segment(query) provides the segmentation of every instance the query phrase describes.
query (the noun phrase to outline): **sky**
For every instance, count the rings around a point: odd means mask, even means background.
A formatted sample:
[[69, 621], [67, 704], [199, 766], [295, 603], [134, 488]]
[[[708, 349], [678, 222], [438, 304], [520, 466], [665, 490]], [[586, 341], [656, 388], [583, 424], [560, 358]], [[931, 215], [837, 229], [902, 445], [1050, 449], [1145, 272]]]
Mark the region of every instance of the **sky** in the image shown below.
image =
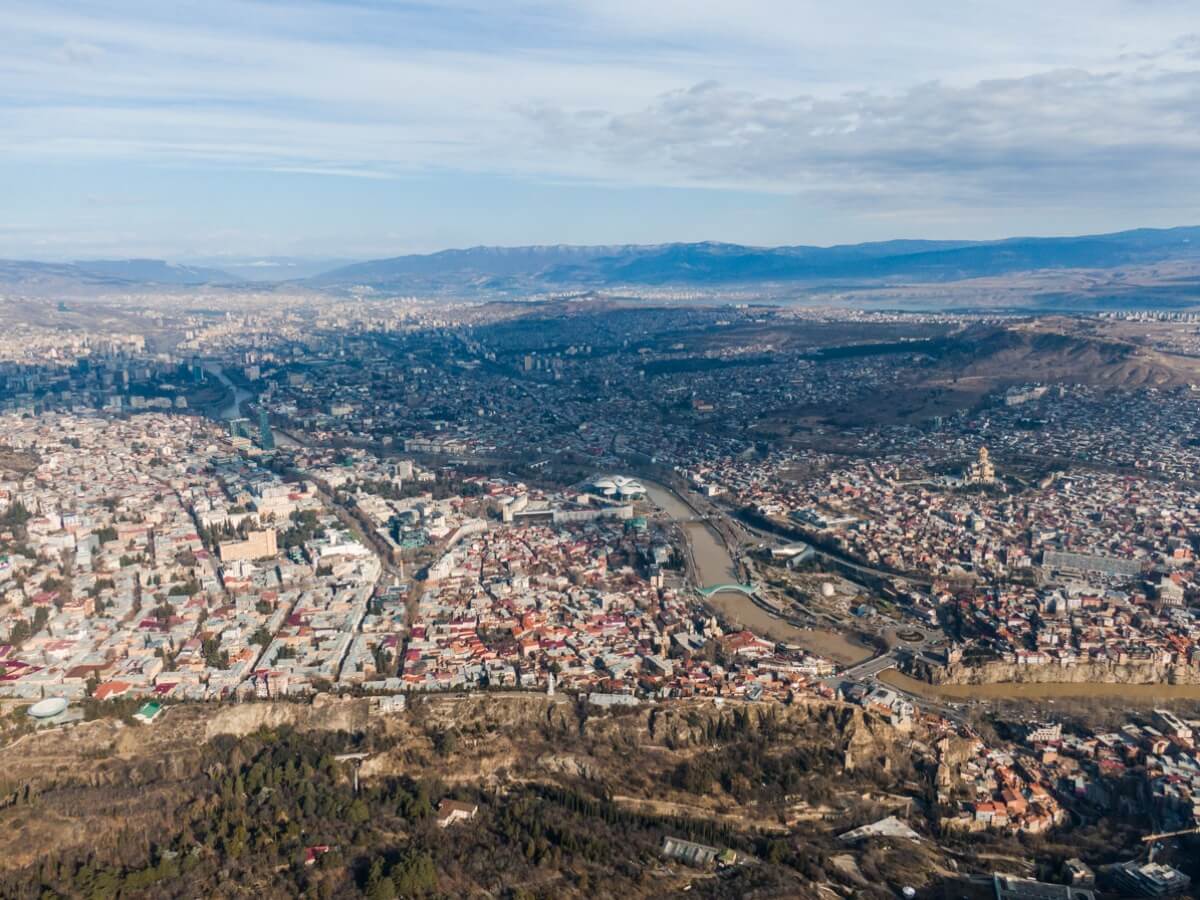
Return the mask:
[[1096, 233], [1134, 227], [1200, 224], [1200, 20], [1193, 0], [862, 0], [840, 3], [803, 0], [509, 0], [188, 2], [2, 0], [0, 37], [0, 258], [67, 259], [141, 256], [212, 260], [274, 256], [366, 258], [481, 244], [591, 244], [718, 240], [764, 245], [845, 243], [902, 237], [982, 239], [1014, 235]]

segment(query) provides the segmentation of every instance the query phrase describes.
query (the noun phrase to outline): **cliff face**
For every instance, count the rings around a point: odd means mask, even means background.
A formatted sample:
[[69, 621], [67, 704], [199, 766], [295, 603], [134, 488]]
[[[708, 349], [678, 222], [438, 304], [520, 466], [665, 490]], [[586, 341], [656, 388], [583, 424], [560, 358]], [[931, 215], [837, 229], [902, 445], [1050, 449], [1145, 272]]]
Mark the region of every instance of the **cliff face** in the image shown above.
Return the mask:
[[312, 704], [260, 702], [219, 707], [206, 721], [204, 740], [208, 741], [219, 735], [245, 736], [263, 728], [291, 727], [300, 730], [362, 731], [367, 728], [369, 720], [369, 701], [361, 698], [339, 699], [324, 695], [316, 698]]
[[[637, 717], [636, 724], [644, 728], [649, 741], [681, 748], [707, 746], [712, 742], [707, 735], [711, 726], [741, 716], [748, 730], [761, 730], [771, 725], [786, 733], [809, 734], [824, 739], [846, 755], [847, 768], [853, 768], [855, 762], [887, 749], [900, 736], [886, 721], [866, 713], [859, 707], [819, 700], [799, 700], [787, 706], [765, 703], [728, 703], [722, 706], [703, 702], [677, 703], [648, 708]], [[605, 727], [606, 719], [596, 721], [596, 727]], [[608, 721], [621, 724], [626, 716]], [[627, 730], [632, 723], [623, 723], [620, 727]]]
[[800, 699], [790, 705], [729, 701], [719, 706], [710, 701], [698, 700], [650, 704], [607, 712], [586, 708], [568, 696], [548, 697], [536, 694], [480, 694], [461, 696], [432, 696], [414, 701], [414, 709], [428, 727], [466, 729], [479, 727], [489, 732], [513, 735], [533, 727], [550, 734], [569, 734], [618, 746], [658, 746], [682, 750], [710, 747], [712, 731], [723, 719], [727, 724], [737, 718], [741, 728], [751, 732], [772, 726], [785, 733], [810, 734], [845, 754], [848, 767], [883, 751], [899, 736], [889, 724], [855, 706], [815, 699]]
[[462, 695], [413, 695], [409, 707], [429, 725], [442, 729], [461, 728], [477, 724], [486, 729], [502, 729], [545, 726], [556, 730], [563, 729], [570, 730], [577, 727], [577, 713], [574, 699], [567, 695], [551, 696], [534, 693], [491, 693], [482, 692]]
[[[621, 807], [648, 814], [710, 820], [739, 830], [768, 831], [781, 828], [776, 813], [768, 815], [717, 780], [696, 790], [675, 781], [676, 772], [712, 773], [729, 758], [743, 768], [735, 782], [749, 790], [761, 759], [784, 759], [833, 792], [861, 799], [871, 773], [892, 771], [914, 755], [912, 741], [878, 717], [848, 704], [803, 698], [791, 704], [696, 700], [641, 705], [609, 711], [593, 709], [573, 697], [515, 693], [412, 697], [406, 714], [384, 715], [372, 710], [371, 700], [318, 697], [311, 703], [183, 704], [171, 707], [154, 726], [127, 726], [112, 718], [34, 734], [9, 747], [10, 763], [0, 783], [0, 823], [10, 840], [0, 842], [0, 872], [33, 864], [44, 850], [89, 847], [93, 852], [114, 853], [129, 835], [171, 834], [179, 815], [206, 816], [215, 800], [212, 780], [246, 759], [244, 744], [229, 740], [273, 731], [277, 734], [248, 738], [249, 745], [270, 746], [285, 728], [303, 732], [370, 732], [370, 754], [358, 771], [363, 779], [395, 776], [486, 791], [498, 799], [532, 784], [576, 790], [580, 778], [609, 789]], [[820, 802], [794, 798], [784, 811], [799, 818], [827, 812]], [[312, 735], [329, 747], [340, 746], [336, 737]]]
[[988, 684], [1009, 682], [1018, 683], [1100, 683], [1123, 684], [1200, 684], [1200, 668], [1189, 666], [1163, 666], [1151, 663], [1137, 663], [1120, 665], [1105, 663], [1090, 663], [1069, 667], [1053, 665], [1029, 666], [1003, 662], [992, 662], [980, 665], [958, 664], [946, 667], [930, 667], [915, 673], [925, 677], [934, 684]]

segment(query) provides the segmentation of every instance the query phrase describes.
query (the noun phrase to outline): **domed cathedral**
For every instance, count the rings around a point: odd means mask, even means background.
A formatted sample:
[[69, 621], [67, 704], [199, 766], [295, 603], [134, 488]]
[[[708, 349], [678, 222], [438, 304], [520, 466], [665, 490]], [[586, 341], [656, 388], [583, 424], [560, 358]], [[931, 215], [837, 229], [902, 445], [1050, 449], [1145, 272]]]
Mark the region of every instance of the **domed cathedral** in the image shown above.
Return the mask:
[[969, 484], [978, 484], [989, 485], [994, 484], [996, 480], [995, 469], [986, 446], [981, 446], [978, 455], [978, 460], [970, 465], [965, 481]]

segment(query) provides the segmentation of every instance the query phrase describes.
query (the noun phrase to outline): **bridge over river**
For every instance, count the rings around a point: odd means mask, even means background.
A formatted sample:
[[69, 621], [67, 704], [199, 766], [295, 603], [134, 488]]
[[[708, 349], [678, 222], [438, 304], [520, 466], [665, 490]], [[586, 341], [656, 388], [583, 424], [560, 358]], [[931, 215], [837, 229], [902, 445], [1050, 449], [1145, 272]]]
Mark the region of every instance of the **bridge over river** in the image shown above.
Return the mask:
[[742, 593], [748, 596], [753, 596], [758, 590], [758, 585], [754, 584], [730, 583], [722, 583], [709, 586], [699, 587], [695, 589], [699, 594], [707, 599], [718, 593], [729, 591]]
[[759, 595], [760, 585], [743, 582], [734, 559], [710, 517], [707, 521], [700, 519], [701, 514], [674, 491], [644, 476], [641, 480], [646, 487], [649, 499], [677, 523], [687, 539], [693, 590], [710, 605], [734, 621], [764, 637], [803, 646], [817, 654], [847, 665], [857, 664], [873, 656], [871, 649], [838, 632], [810, 626], [792, 619], [767, 605]]
[[737, 567], [724, 542], [714, 527], [673, 490], [664, 486], [642, 479], [650, 500], [661, 509], [683, 529], [687, 537], [697, 588], [706, 592], [707, 597], [716, 592], [719, 587], [741, 584]]

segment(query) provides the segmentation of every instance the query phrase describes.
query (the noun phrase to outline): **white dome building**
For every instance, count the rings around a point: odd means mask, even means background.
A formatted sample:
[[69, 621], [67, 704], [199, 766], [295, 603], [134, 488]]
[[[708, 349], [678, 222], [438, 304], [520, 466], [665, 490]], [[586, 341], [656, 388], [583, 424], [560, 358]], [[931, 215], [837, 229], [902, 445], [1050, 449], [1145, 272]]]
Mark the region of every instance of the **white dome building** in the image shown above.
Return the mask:
[[40, 720], [52, 719], [65, 711], [68, 706], [68, 702], [65, 698], [57, 697], [42, 700], [30, 707], [27, 712], [30, 717]]
[[603, 496], [624, 500], [641, 498], [646, 495], [646, 488], [637, 480], [626, 476], [618, 475], [602, 475], [592, 479], [588, 486]]

